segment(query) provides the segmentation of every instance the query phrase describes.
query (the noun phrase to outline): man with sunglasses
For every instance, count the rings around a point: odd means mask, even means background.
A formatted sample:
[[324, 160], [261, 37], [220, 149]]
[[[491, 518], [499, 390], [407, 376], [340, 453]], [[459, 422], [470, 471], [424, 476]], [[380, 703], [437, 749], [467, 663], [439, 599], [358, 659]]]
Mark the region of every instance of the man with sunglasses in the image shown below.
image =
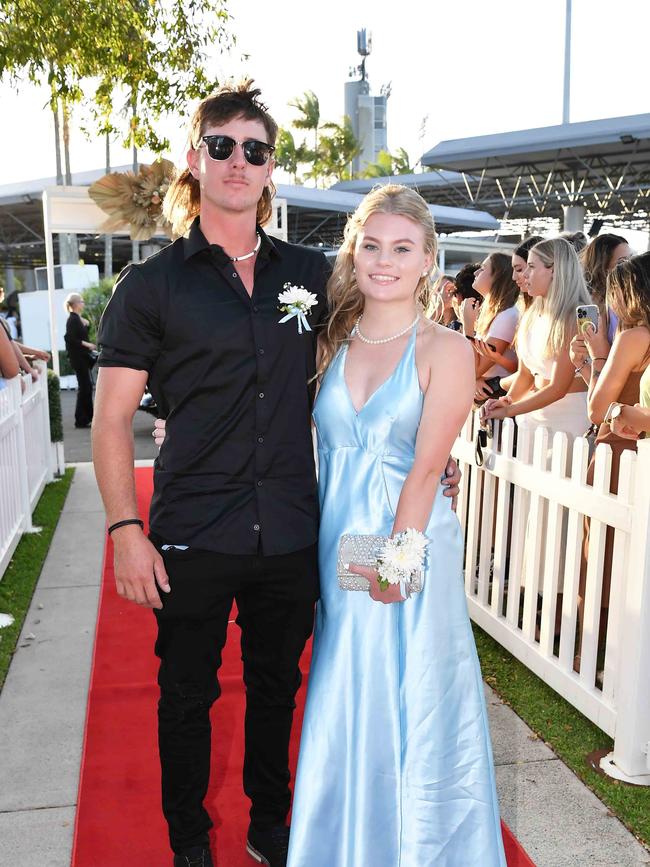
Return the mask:
[[[129, 265], [119, 278], [99, 329], [101, 352], [93, 436], [95, 467], [115, 548], [115, 571], [118, 594], [155, 611], [158, 629], [156, 652], [160, 659], [159, 743], [162, 771], [162, 798], [176, 867], [212, 865], [208, 834], [212, 823], [204, 807], [210, 768], [210, 707], [220, 693], [217, 675], [232, 605], [236, 601], [247, 698], [245, 726], [244, 788], [252, 803], [247, 849], [260, 864], [285, 867], [288, 841], [286, 818], [290, 803], [288, 749], [295, 695], [301, 679], [297, 663], [312, 629], [314, 603], [318, 595], [317, 551], [318, 505], [310, 422], [317, 331], [326, 311], [327, 260], [322, 253], [269, 238], [261, 227], [271, 217], [273, 155], [277, 126], [259, 100], [260, 92], [247, 83], [224, 87], [199, 105], [191, 122], [187, 166], [169, 190], [164, 205], [180, 238], [144, 263]], [[133, 481], [131, 420], [147, 383], [167, 423], [167, 438], [155, 466], [149, 540], [141, 531]], [[306, 318], [310, 329], [298, 329], [296, 317], [284, 322], [278, 297], [286, 283], [303, 287], [318, 298]]]
[[[259, 92], [248, 83], [222, 88], [199, 106], [191, 122], [188, 167], [169, 189], [164, 206], [178, 234], [188, 233], [142, 264], [130, 265], [120, 276], [100, 327], [101, 354], [93, 429], [94, 460], [115, 550], [115, 572], [118, 594], [155, 611], [158, 628], [156, 652], [160, 659], [159, 743], [162, 769], [162, 798], [176, 867], [208, 867], [213, 864], [207, 835], [212, 823], [204, 807], [210, 767], [210, 707], [220, 693], [217, 678], [232, 602], [236, 602], [246, 689], [244, 789], [252, 804], [246, 851], [262, 865], [285, 867], [288, 844], [286, 818], [290, 803], [288, 749], [296, 691], [300, 683], [299, 658], [312, 629], [314, 603], [318, 595], [317, 551], [318, 505], [311, 430], [317, 332], [326, 314], [326, 283], [330, 270], [323, 253], [270, 239], [261, 228], [271, 215], [273, 152], [277, 126], [259, 100]], [[131, 422], [146, 383], [167, 421], [165, 441], [155, 465], [149, 541], [143, 534], [133, 485]], [[279, 312], [284, 284], [304, 288], [317, 298], [303, 321]]]

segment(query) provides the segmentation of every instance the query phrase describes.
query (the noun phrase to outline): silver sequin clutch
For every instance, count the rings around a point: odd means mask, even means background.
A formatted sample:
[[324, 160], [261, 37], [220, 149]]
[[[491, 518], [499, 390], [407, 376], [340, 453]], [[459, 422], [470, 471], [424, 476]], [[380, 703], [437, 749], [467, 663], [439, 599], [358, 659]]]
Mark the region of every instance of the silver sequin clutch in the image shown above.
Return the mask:
[[[368, 591], [370, 587], [369, 582], [365, 577], [349, 571], [345, 568], [345, 564], [355, 564], [374, 568], [381, 551], [388, 540], [387, 536], [345, 534], [340, 538], [337, 562], [337, 572], [339, 587], [344, 590]], [[422, 573], [416, 573], [406, 586], [407, 594], [421, 591], [423, 584]]]

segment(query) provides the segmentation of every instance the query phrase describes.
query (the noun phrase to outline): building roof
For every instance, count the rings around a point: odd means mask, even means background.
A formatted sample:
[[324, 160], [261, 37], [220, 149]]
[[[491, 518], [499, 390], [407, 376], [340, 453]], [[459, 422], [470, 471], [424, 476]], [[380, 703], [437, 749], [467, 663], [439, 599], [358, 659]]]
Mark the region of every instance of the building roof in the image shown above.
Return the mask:
[[[287, 184], [278, 184], [277, 195], [287, 200], [288, 237], [291, 242], [330, 249], [338, 247], [342, 238], [347, 215], [354, 210], [362, 199], [362, 193], [333, 189], [325, 190]], [[0, 262], [28, 266], [43, 264], [45, 259], [42, 202], [42, 191], [55, 185], [56, 178], [42, 178], [0, 186]], [[446, 232], [488, 229], [498, 229], [498, 221], [489, 214], [469, 209], [433, 205], [431, 210], [439, 229]], [[132, 244], [128, 238], [115, 236], [113, 242], [116, 262], [128, 261]], [[73, 186], [88, 186], [106, 173], [102, 168], [73, 174]], [[89, 236], [82, 239], [86, 246], [85, 257], [89, 262], [100, 256], [103, 249], [103, 239]], [[115, 167], [114, 171], [126, 171], [132, 169], [130, 165]]]
[[[391, 182], [404, 183], [405, 175], [398, 178], [386, 178], [372, 179], [367, 185], [362, 181], [354, 181], [338, 184], [327, 190], [323, 190], [309, 187], [278, 184], [277, 191], [279, 196], [286, 199], [288, 208], [300, 209], [306, 212], [311, 210], [322, 213], [327, 211], [340, 214], [347, 214], [354, 211], [367, 191], [376, 185]], [[461, 208], [431, 204], [430, 209], [435, 222], [446, 231], [498, 230], [500, 222], [488, 213], [465, 208]], [[358, 191], [350, 189], [346, 184], [359, 184]], [[407, 177], [420, 177], [415, 175]]]
[[[585, 206], [588, 219], [600, 218], [616, 225], [643, 229], [648, 227], [650, 204], [650, 114], [640, 114], [443, 141], [422, 155], [422, 165], [447, 177], [458, 193], [465, 194], [465, 202], [506, 219], [561, 218], [563, 206], [576, 204]], [[462, 182], [453, 181], [454, 172]]]
[[421, 162], [426, 166], [455, 171], [481, 173], [487, 160], [494, 160], [496, 167], [516, 167], [526, 163], [536, 164], [556, 160], [559, 152], [565, 151], [573, 157], [598, 155], [612, 162], [626, 163], [631, 158], [634, 162], [643, 159], [647, 161], [650, 150], [650, 114], [637, 115], [594, 120], [452, 140], [442, 141], [423, 155]]

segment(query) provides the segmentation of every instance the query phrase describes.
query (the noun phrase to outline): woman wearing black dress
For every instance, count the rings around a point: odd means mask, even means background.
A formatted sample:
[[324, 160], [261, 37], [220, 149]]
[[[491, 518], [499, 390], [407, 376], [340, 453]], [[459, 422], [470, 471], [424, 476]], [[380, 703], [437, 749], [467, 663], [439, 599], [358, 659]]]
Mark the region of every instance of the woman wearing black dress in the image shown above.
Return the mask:
[[72, 293], [66, 298], [65, 307], [69, 314], [66, 325], [65, 342], [68, 357], [77, 377], [78, 387], [75, 415], [75, 428], [86, 428], [90, 426], [93, 416], [93, 409], [91, 369], [94, 364], [94, 359], [91, 353], [96, 349], [95, 344], [89, 342], [89, 322], [81, 316], [84, 308], [84, 301], [78, 293]]

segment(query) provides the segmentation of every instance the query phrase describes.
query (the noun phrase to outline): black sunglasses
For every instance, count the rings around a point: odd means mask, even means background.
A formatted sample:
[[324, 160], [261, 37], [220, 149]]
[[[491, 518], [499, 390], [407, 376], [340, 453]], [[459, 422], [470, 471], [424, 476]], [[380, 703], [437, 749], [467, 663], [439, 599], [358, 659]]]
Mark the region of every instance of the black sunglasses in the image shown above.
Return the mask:
[[208, 135], [201, 138], [206, 145], [208, 155], [212, 160], [221, 161], [229, 159], [233, 152], [236, 145], [241, 145], [246, 160], [250, 165], [260, 166], [264, 165], [276, 148], [265, 142], [254, 140], [238, 141], [229, 136], [223, 135]]

